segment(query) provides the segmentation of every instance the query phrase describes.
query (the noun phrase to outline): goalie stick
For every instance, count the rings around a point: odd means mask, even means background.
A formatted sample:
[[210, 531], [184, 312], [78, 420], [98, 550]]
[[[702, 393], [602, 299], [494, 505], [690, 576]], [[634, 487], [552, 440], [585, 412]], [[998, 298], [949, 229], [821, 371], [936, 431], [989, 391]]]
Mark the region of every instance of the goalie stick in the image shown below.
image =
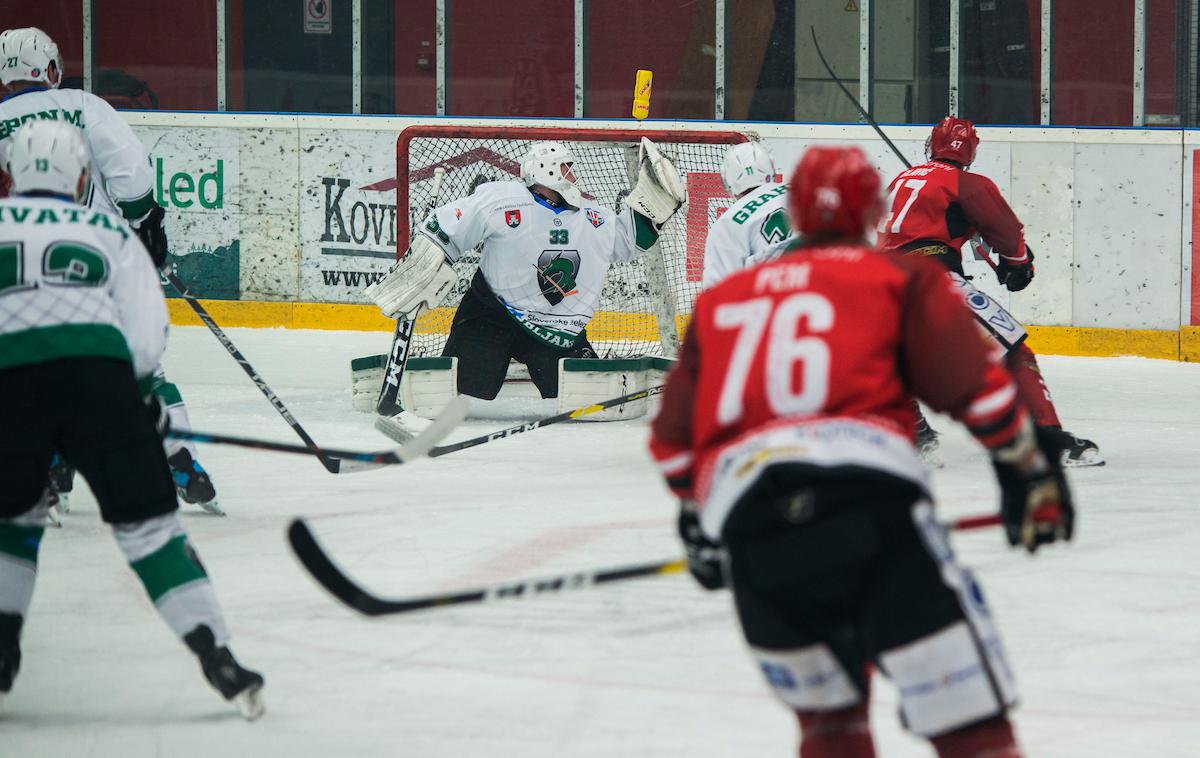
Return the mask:
[[422, 433], [400, 446], [391, 450], [372, 452], [352, 451], [333, 448], [327, 448], [317, 451], [305, 446], [242, 437], [201, 432], [190, 430], [167, 430], [167, 436], [179, 439], [186, 439], [202, 443], [223, 444], [280, 452], [313, 455], [323, 455], [333, 459], [339, 466], [341, 473], [349, 473], [392, 465], [402, 465], [423, 456], [460, 423], [466, 415], [468, 403], [465, 397], [458, 397], [451, 401]]
[[[494, 432], [442, 446], [433, 447], [429, 452], [429, 457], [437, 457], [537, 429], [565, 421], [576, 419], [613, 407], [660, 394], [664, 388], [660, 385], [594, 404], [585, 406], [530, 422], [520, 424]], [[391, 435], [386, 427], [376, 425], [377, 429]], [[392, 437], [398, 441], [403, 440]]]
[[[822, 52], [818, 41], [814, 26], [810, 26], [810, 31], [818, 58], [829, 75], [854, 106], [863, 119], [869, 124], [908, 170], [913, 166], [883, 131], [877, 122], [862, 106], [858, 99], [851, 93], [831, 67]], [[972, 248], [978, 258], [986, 262], [992, 269], [996, 271], [997, 265], [988, 254], [986, 244], [977, 232], [972, 238]]]
[[[686, 570], [686, 561], [681, 559], [588, 570], [539, 579], [523, 580], [487, 587], [408, 598], [386, 599], [369, 593], [338, 568], [321, 547], [304, 521], [298, 518], [292, 521], [287, 532], [290, 545], [303, 566], [318, 583], [343, 604], [367, 616], [391, 615], [456, 605], [480, 603], [521, 598], [586, 588], [596, 585], [682, 572]], [[949, 529], [967, 530], [991, 527], [1002, 523], [999, 514], [988, 514], [958, 519], [944, 526]]]
[[[420, 305], [410, 313], [400, 315], [397, 319], [393, 340], [376, 406], [376, 413], [383, 417], [391, 417], [405, 410], [400, 402], [400, 383], [411, 345], [417, 319], [421, 309]], [[434, 175], [430, 198], [427, 205], [426, 213], [435, 210], [446, 171], [444, 167], [439, 166], [434, 169]]]
[[321, 449], [288, 410], [281, 400], [271, 389], [194, 296], [189, 293], [186, 286], [173, 271], [164, 271], [163, 275], [178, 292], [244, 371], [276, 410], [302, 440], [310, 453], [316, 456], [329, 473], [338, 474], [342, 464], [323, 453]]

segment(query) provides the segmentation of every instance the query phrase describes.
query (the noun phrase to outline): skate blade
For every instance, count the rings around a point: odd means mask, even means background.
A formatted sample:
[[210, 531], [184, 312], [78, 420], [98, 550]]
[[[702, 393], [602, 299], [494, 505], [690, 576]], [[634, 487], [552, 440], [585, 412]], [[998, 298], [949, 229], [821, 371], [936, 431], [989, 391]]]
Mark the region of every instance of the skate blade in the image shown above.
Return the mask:
[[70, 512], [70, 502], [69, 495], [64, 492], [57, 493], [58, 501], [58, 509], [61, 514], [66, 514]]
[[1064, 451], [1062, 455], [1062, 464], [1065, 468], [1102, 466], [1106, 465], [1106, 461], [1100, 454], [1098, 450], [1090, 449], [1082, 452], [1078, 458], [1069, 458], [1068, 453]]
[[255, 721], [265, 713], [265, 706], [261, 694], [262, 686], [256, 686], [248, 689], [234, 696], [231, 700], [237, 708], [241, 716], [248, 721]]
[[59, 528], [63, 527], [61, 516], [61, 513], [57, 506], [50, 506], [46, 512], [46, 521], [48, 526]]
[[227, 515], [220, 506], [216, 497], [211, 500], [206, 502], [198, 502], [188, 501], [184, 496], [184, 491], [177, 488], [177, 495], [182, 502], [197, 506], [210, 514], [223, 517]]

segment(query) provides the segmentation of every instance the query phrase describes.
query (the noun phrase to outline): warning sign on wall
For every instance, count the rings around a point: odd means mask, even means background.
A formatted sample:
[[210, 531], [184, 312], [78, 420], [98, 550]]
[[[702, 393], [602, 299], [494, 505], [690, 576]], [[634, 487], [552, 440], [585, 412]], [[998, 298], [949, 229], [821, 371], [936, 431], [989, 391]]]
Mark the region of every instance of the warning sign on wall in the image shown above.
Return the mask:
[[301, 0], [304, 4], [304, 34], [331, 34], [332, 30], [331, 5], [332, 0]]

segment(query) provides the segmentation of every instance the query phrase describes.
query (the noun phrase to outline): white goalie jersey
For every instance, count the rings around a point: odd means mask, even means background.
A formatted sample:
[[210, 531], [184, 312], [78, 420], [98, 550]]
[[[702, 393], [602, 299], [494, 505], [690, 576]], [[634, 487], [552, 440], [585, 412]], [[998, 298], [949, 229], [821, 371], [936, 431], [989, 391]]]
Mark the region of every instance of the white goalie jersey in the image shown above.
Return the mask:
[[153, 375], [166, 344], [167, 314], [156, 271], [140, 241], [118, 217], [61, 200], [19, 197], [0, 200], [0, 269], [0, 369], [80, 356], [102, 356], [130, 361], [139, 380]]
[[83, 203], [95, 209], [119, 214], [128, 221], [141, 220], [154, 206], [153, 188], [154, 176], [145, 147], [129, 126], [105, 100], [81, 90], [33, 88], [0, 101], [0, 166], [4, 162], [7, 145], [12, 135], [24, 122], [34, 119], [45, 119], [65, 121], [81, 128], [92, 157], [89, 171], [92, 178], [92, 187]]
[[795, 237], [788, 220], [786, 207], [787, 191], [786, 185], [764, 185], [747, 193], [715, 221], [710, 228], [706, 239], [702, 283], [702, 289], [708, 289], [736, 271], [777, 257]]
[[482, 276], [509, 313], [530, 335], [558, 349], [570, 348], [583, 332], [598, 305], [610, 263], [628, 261], [652, 246], [659, 236], [652, 222], [627, 208], [618, 213], [587, 201], [586, 195], [581, 208], [556, 208], [517, 181], [483, 183], [469, 196], [435, 209], [420, 227], [420, 234], [434, 242], [452, 263], [464, 253], [482, 245], [480, 264]]

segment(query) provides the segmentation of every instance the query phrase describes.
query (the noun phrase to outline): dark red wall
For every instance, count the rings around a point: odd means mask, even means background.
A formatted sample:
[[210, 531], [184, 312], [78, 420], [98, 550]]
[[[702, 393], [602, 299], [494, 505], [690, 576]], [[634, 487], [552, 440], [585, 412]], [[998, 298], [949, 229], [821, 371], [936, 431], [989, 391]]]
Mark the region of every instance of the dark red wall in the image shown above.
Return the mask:
[[83, 76], [82, 52], [82, 3], [77, 0], [8, 0], [0, 17], [0, 28], [6, 29], [36, 26], [51, 36], [57, 44], [64, 61], [64, 76]]
[[161, 109], [210, 110], [216, 109], [216, 4], [209, 2], [177, 2], [165, 3], [160, 0], [96, 0], [93, 17], [95, 26], [95, 65], [97, 69], [118, 68], [144, 81], [157, 96]]
[[449, 115], [494, 116], [524, 115], [528, 116], [569, 117], [573, 115], [574, 93], [573, 3], [539, 0], [454, 0], [449, 36]]
[[[1133, 7], [1129, 0], [1054, 0], [1054, 86], [1053, 123], [1095, 126], [1126, 126], [1132, 124], [1133, 48]], [[1146, 61], [1146, 113], [1175, 113], [1175, 0], [1147, 0]]]

